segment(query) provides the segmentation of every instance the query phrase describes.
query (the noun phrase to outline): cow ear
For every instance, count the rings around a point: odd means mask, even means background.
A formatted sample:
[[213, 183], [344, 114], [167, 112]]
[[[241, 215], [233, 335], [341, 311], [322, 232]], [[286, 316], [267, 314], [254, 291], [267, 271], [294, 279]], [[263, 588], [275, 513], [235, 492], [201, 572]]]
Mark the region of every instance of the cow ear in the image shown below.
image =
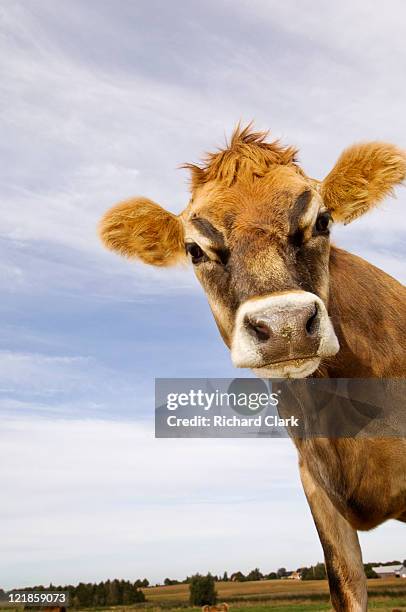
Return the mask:
[[388, 195], [393, 195], [393, 188], [404, 180], [406, 176], [406, 152], [390, 144], [378, 142], [372, 142], [354, 145], [345, 150], [340, 157], [332, 170], [321, 184], [321, 194], [326, 205], [332, 213], [334, 220], [348, 223], [360, 216], [376, 205]]
[[168, 266], [176, 263], [185, 257], [183, 226], [179, 217], [167, 211], [157, 204], [145, 198], [134, 198], [118, 204], [106, 212], [101, 221], [99, 230], [101, 239], [106, 247], [128, 258], [138, 258], [145, 263], [157, 266]]

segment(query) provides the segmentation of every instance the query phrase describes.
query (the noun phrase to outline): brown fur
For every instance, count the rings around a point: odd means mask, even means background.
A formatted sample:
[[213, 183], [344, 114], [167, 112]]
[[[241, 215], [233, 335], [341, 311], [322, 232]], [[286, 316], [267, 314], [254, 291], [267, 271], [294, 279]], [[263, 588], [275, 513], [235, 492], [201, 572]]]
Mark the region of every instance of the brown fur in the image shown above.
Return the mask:
[[183, 252], [183, 227], [178, 217], [167, 211], [150, 200], [143, 198], [133, 198], [119, 204], [105, 214], [100, 223], [100, 236], [106, 247], [117, 252], [122, 255], [129, 258], [137, 257], [145, 263], [160, 266], [166, 266], [178, 262]]
[[[360, 258], [330, 245], [328, 236], [315, 232], [314, 212], [330, 210], [335, 220], [347, 223], [373, 207], [389, 194], [406, 177], [406, 154], [392, 145], [375, 142], [353, 146], [346, 150], [323, 182], [308, 177], [296, 163], [296, 149], [266, 142], [266, 133], [254, 133], [248, 128], [238, 127], [226, 149], [208, 155], [201, 166], [189, 165], [192, 175], [192, 195], [190, 203], [178, 217], [146, 199], [131, 200], [108, 211], [101, 224], [101, 236], [106, 245], [124, 255], [157, 265], [168, 265], [183, 258], [185, 242], [202, 248], [203, 258], [195, 266], [196, 274], [205, 290], [222, 337], [229, 346], [237, 309], [246, 300], [280, 292], [300, 289], [317, 295], [326, 306], [340, 344], [339, 354], [322, 362], [315, 377], [404, 377], [406, 373], [406, 289], [397, 281]], [[386, 439], [318, 439], [296, 442], [299, 454], [302, 482], [324, 550], [332, 600], [335, 610], [351, 612], [367, 610], [366, 584], [357, 530], [373, 528], [389, 518], [406, 519], [406, 439]]]
[[301, 169], [295, 164], [297, 151], [294, 147], [282, 146], [277, 140], [270, 143], [265, 142], [269, 132], [252, 132], [251, 124], [243, 128], [238, 125], [225, 149], [218, 152], [207, 154], [201, 165], [193, 164], [186, 164], [182, 166], [191, 170], [191, 183], [193, 192], [207, 183], [213, 181], [221, 182], [230, 187], [236, 180], [257, 178], [265, 175], [273, 165], [287, 165], [294, 166], [299, 173]]
[[327, 205], [333, 213], [335, 220], [347, 223], [360, 216], [389, 195], [393, 195], [393, 186], [406, 179], [406, 153], [391, 144], [375, 142], [361, 144], [354, 145], [343, 152], [333, 169], [322, 183], [322, 196]]
[[340, 352], [326, 365], [329, 377], [347, 377], [352, 378], [377, 377], [381, 378], [404, 377], [406, 370], [406, 318], [405, 314], [406, 290], [404, 286], [384, 272], [356, 256], [332, 246], [330, 257], [330, 289], [329, 312], [340, 343]]

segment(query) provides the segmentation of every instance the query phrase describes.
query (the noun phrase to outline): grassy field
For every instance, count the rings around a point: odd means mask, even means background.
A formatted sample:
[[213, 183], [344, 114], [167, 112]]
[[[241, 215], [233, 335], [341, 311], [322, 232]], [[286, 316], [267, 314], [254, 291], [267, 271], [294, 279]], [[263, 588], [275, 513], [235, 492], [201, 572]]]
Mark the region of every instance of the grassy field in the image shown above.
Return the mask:
[[[294, 602], [279, 602], [274, 600], [260, 604], [251, 604], [247, 603], [242, 605], [236, 605], [232, 604], [230, 607], [230, 612], [234, 610], [237, 612], [267, 612], [270, 610], [273, 612], [288, 612], [292, 611], [301, 612], [327, 612], [332, 610], [328, 602], [318, 603], [305, 600]], [[406, 603], [405, 599], [389, 598], [371, 598], [368, 610], [371, 612], [392, 612], [395, 608], [406, 612]], [[200, 608], [175, 608], [170, 612], [197, 612]], [[152, 608], [156, 612], [160, 612], [161, 608]]]
[[[303, 600], [294, 603], [273, 601], [265, 602], [261, 604], [246, 604], [239, 606], [234, 605], [230, 606], [230, 612], [234, 610], [237, 612], [267, 612], [271, 610], [273, 612], [289, 612], [293, 611], [300, 612], [330, 612], [332, 609], [329, 602], [319, 603]], [[406, 604], [405, 600], [392, 598], [378, 599], [373, 598], [370, 602], [369, 608], [369, 612], [391, 612], [395, 609], [400, 609], [402, 612], [406, 611]], [[200, 608], [175, 608], [170, 612], [197, 612]], [[161, 608], [152, 608], [156, 612], [160, 612]]]
[[[218, 582], [216, 586], [220, 603], [224, 601], [230, 604], [230, 612], [288, 612], [292, 611], [301, 612], [322, 612], [330, 610], [328, 587], [327, 581], [271, 580], [273, 581], [237, 582]], [[181, 585], [154, 587], [143, 589], [147, 599], [147, 603], [124, 607], [104, 608], [99, 612], [142, 612], [158, 612], [170, 610], [170, 612], [199, 612], [199, 608], [192, 608], [188, 606], [189, 589], [188, 585]], [[406, 612], [406, 579], [384, 579], [368, 580], [369, 602], [369, 611], [376, 612], [391, 612], [396, 609]], [[7, 612], [23, 612], [15, 608], [8, 608]], [[90, 610], [98, 612], [95, 608]]]
[[[269, 610], [276, 612], [286, 612], [293, 610], [300, 612], [311, 612], [331, 610], [329, 602], [328, 585], [327, 581], [271, 580], [273, 581], [237, 582], [220, 582], [216, 585], [219, 601], [229, 602], [231, 608], [239, 612], [265, 612]], [[370, 604], [369, 609], [384, 612], [392, 612], [394, 607], [406, 612], [406, 580], [394, 579], [376, 579], [368, 580], [368, 587], [370, 598]], [[144, 592], [150, 605], [156, 610], [169, 607], [175, 612], [177, 606], [184, 612], [197, 612], [192, 608], [186, 608], [189, 593], [188, 586], [184, 584], [164, 587], [148, 587]]]

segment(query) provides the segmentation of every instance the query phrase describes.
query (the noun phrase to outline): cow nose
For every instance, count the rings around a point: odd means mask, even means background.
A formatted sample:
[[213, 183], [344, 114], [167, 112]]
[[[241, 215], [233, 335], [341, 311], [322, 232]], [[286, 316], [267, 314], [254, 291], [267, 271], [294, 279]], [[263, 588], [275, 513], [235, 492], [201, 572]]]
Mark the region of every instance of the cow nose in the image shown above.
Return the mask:
[[286, 309], [277, 311], [246, 315], [244, 319], [244, 324], [248, 330], [255, 338], [260, 343], [272, 343], [276, 352], [278, 349], [278, 345], [281, 341], [285, 345], [291, 343], [301, 343], [308, 338], [316, 337], [319, 326], [319, 312], [317, 304], [315, 302], [287, 311]]
[[[340, 348], [324, 302], [314, 293], [299, 291], [288, 291], [251, 299], [241, 304], [237, 312], [231, 349], [233, 363], [237, 367], [247, 367], [255, 370], [265, 368], [276, 376], [289, 370], [288, 374], [299, 370], [303, 364], [303, 372], [317, 368], [321, 358], [335, 355]], [[290, 366], [279, 365], [289, 362]], [[303, 360], [307, 363], [305, 368]]]
[[259, 342], [266, 342], [271, 337], [272, 331], [269, 325], [263, 320], [253, 317], [246, 316], [244, 320], [244, 324], [249, 331], [254, 335]]

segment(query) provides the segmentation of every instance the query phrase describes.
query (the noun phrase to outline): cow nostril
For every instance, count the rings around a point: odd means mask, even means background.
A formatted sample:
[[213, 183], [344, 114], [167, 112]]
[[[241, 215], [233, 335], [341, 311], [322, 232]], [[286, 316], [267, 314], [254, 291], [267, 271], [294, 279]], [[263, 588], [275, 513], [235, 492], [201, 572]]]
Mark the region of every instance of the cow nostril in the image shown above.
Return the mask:
[[244, 322], [249, 332], [255, 336], [259, 341], [263, 342], [269, 340], [271, 333], [270, 329], [264, 322], [252, 320], [250, 318], [246, 317]]
[[313, 311], [306, 323], [306, 331], [310, 336], [314, 334], [318, 329], [318, 312], [319, 314], [318, 306], [315, 302], [314, 304]]

